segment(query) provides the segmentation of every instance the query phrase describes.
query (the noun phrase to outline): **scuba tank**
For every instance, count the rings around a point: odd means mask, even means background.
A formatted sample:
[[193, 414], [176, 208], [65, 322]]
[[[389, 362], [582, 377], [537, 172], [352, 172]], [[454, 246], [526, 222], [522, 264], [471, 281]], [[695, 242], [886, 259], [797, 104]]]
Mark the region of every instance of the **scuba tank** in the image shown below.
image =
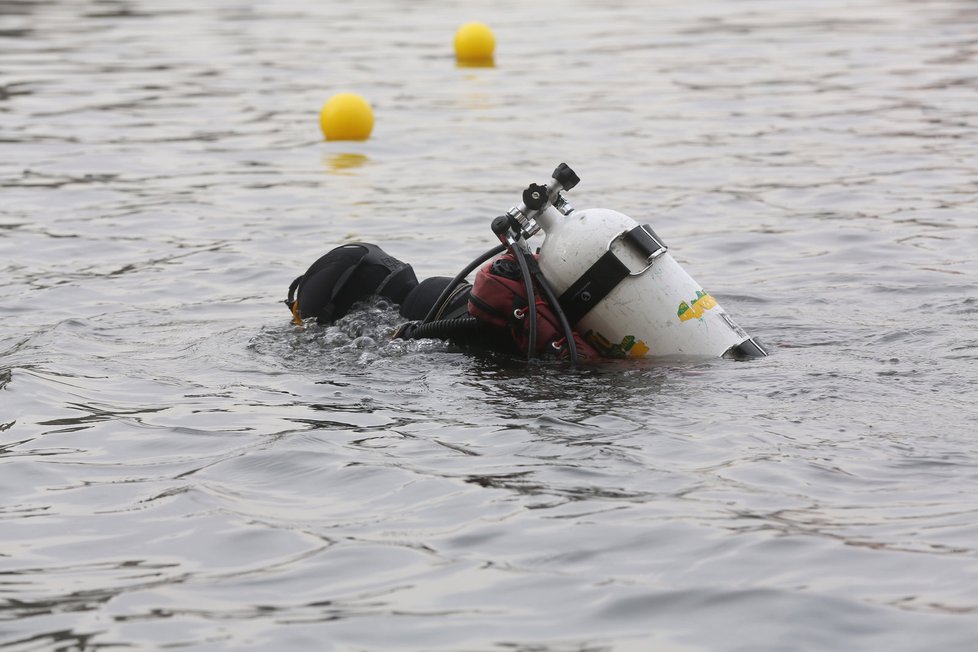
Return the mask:
[[735, 322], [716, 300], [683, 269], [668, 252], [668, 247], [652, 228], [612, 209], [594, 208], [575, 211], [561, 193], [573, 188], [581, 179], [564, 163], [556, 168], [548, 185], [531, 184], [523, 193], [523, 202], [495, 221], [492, 229], [511, 252], [521, 250], [533, 265], [526, 241], [540, 230], [546, 235], [536, 258], [541, 275], [556, 296], [556, 304], [570, 326], [605, 357], [764, 357], [768, 353]]
[[583, 337], [605, 355], [652, 356], [719, 356], [734, 348], [759, 348], [708, 292], [691, 277], [668, 252], [666, 245], [648, 225], [640, 225], [630, 217], [614, 210], [593, 208], [563, 216], [553, 210], [544, 212], [537, 218], [546, 234], [539, 256], [541, 269], [560, 294], [561, 305], [570, 313], [568, 318]]

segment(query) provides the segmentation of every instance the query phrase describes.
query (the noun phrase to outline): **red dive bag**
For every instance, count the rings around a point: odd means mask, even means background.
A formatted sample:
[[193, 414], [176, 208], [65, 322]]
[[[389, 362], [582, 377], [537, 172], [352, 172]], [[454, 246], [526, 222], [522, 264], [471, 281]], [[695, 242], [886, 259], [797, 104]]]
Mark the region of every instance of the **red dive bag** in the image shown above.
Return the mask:
[[[529, 320], [527, 316], [528, 304], [525, 284], [518, 264], [511, 254], [506, 253], [483, 265], [477, 273], [469, 296], [468, 313], [479, 320], [507, 330], [520, 351], [527, 354], [529, 346]], [[536, 355], [541, 357], [555, 355], [562, 360], [570, 356], [560, 321], [551, 306], [543, 297], [538, 286], [534, 285], [537, 316]], [[574, 331], [573, 335], [579, 360], [597, 360], [600, 355]]]

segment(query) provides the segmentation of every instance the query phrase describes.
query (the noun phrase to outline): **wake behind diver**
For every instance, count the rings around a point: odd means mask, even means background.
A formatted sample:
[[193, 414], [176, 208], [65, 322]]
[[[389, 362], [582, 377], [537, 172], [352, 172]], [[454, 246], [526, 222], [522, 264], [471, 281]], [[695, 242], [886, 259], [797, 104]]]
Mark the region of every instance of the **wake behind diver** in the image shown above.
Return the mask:
[[[356, 302], [377, 294], [397, 304], [405, 321], [391, 336], [403, 339], [438, 338], [462, 345], [533, 357], [548, 357], [574, 362], [626, 357], [691, 358], [727, 357], [741, 359], [767, 356], [765, 349], [732, 320], [712, 296], [684, 271], [652, 228], [616, 211], [599, 208], [575, 210], [562, 195], [580, 182], [576, 174], [564, 163], [556, 168], [548, 185], [531, 184], [523, 191], [522, 202], [492, 221], [491, 227], [500, 244], [478, 257], [453, 277], [432, 277], [419, 282], [412, 267], [370, 243], [351, 243], [336, 247], [315, 261], [304, 274], [292, 281], [286, 302], [297, 325], [312, 319], [324, 326], [347, 314]], [[546, 235], [537, 253], [532, 254], [527, 241], [541, 229]], [[473, 281], [466, 280], [478, 268]]]

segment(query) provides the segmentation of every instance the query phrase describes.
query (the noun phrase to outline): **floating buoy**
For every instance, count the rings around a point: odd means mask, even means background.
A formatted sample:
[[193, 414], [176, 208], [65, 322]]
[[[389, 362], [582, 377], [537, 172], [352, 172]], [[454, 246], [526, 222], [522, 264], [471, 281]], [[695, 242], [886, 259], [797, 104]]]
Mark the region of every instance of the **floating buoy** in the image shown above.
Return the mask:
[[362, 97], [354, 93], [345, 92], [333, 96], [325, 103], [320, 112], [320, 126], [326, 140], [365, 140], [369, 138], [374, 124], [373, 112], [369, 103]]
[[495, 38], [491, 29], [485, 24], [478, 22], [470, 22], [460, 26], [455, 35], [454, 44], [457, 61], [461, 63], [474, 64], [492, 64], [495, 46]]

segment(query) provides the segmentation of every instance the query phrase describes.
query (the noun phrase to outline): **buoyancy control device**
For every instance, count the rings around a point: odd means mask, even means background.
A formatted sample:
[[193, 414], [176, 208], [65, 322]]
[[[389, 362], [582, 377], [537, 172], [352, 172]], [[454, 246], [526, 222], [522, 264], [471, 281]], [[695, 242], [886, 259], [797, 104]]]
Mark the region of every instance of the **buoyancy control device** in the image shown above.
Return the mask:
[[570, 336], [564, 330], [559, 314], [543, 296], [537, 280], [534, 291], [535, 317], [532, 331], [529, 317], [530, 307], [526, 288], [518, 262], [511, 253], [504, 253], [479, 269], [468, 295], [468, 314], [483, 322], [505, 330], [509, 335], [517, 350], [532, 357], [549, 355], [561, 359], [569, 357], [568, 337], [572, 337], [578, 359], [594, 360], [602, 357], [573, 330]]

